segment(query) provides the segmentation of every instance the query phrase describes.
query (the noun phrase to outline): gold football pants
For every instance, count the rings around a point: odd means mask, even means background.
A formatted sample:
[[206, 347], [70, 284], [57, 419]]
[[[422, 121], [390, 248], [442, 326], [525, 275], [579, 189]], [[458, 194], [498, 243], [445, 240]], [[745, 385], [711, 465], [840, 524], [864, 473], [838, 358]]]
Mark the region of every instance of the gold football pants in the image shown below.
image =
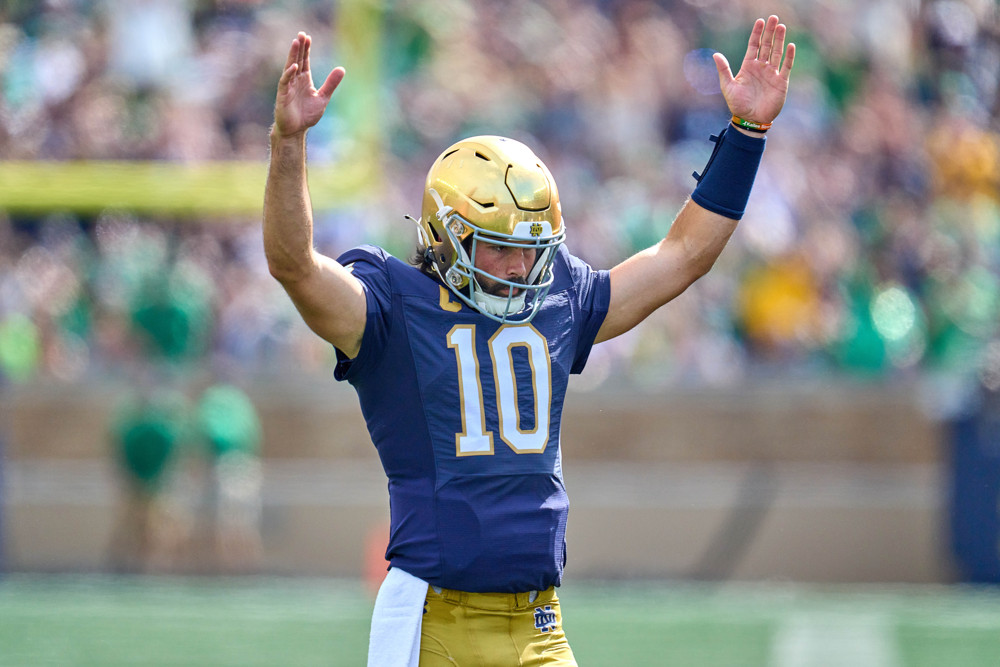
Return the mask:
[[428, 590], [421, 629], [420, 667], [537, 667], [541, 666], [576, 667], [576, 662], [563, 630], [559, 601], [554, 588], [536, 593], [468, 593], [430, 586]]

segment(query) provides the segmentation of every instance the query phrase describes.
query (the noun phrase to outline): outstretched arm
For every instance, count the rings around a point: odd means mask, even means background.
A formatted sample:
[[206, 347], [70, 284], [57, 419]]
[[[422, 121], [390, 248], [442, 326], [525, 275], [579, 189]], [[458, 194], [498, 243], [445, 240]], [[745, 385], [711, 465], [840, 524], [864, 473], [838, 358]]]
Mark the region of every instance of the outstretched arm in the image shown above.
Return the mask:
[[[725, 205], [712, 206], [705, 197], [696, 197], [701, 203], [691, 199], [685, 203], [664, 239], [657, 245], [637, 253], [611, 270], [611, 299], [609, 312], [597, 336], [598, 342], [615, 337], [631, 329], [657, 309], [679, 295], [696, 280], [710, 270], [736, 228], [741, 211], [736, 214]], [[767, 127], [777, 116], [784, 104], [795, 53], [794, 44], [785, 45], [786, 27], [773, 15], [766, 20], [758, 19], [754, 24], [740, 70], [734, 78], [727, 60], [721, 53], [714, 54], [722, 92], [731, 113], [744, 121], [744, 125]], [[730, 124], [726, 132], [738, 132], [751, 137], [750, 143], [762, 143], [762, 134]]]
[[356, 356], [364, 329], [366, 306], [361, 284], [349, 271], [332, 259], [317, 252], [313, 246], [313, 218], [307, 180], [306, 159], [306, 131], [320, 120], [334, 91], [345, 75], [344, 68], [333, 69], [318, 90], [313, 86], [309, 56], [311, 38], [301, 31], [293, 41], [278, 86], [273, 124], [270, 134], [271, 155], [265, 191], [263, 217], [264, 246], [270, 272], [281, 283], [305, 321], [317, 334], [351, 357]]

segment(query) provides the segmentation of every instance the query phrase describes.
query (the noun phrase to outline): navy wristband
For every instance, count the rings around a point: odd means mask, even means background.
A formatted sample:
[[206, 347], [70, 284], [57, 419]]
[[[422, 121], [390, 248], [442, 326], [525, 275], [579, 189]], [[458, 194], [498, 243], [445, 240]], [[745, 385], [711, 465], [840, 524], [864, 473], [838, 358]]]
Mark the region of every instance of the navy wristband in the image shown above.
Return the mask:
[[692, 173], [698, 183], [691, 196], [694, 202], [706, 209], [728, 218], [740, 220], [744, 213], [765, 146], [766, 137], [750, 137], [728, 126], [717, 136], [713, 135], [711, 139], [715, 144], [712, 155], [701, 174]]

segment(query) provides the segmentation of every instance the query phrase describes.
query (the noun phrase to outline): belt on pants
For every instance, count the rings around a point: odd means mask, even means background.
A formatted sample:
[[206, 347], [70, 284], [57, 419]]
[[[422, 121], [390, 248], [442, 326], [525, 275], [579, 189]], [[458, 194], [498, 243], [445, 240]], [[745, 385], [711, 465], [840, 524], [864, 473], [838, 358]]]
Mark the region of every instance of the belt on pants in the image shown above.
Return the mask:
[[542, 591], [531, 591], [515, 593], [489, 592], [467, 592], [433, 586], [429, 589], [446, 600], [468, 607], [499, 611], [523, 609], [533, 605], [537, 605], [549, 603], [556, 598], [555, 588], [551, 587]]

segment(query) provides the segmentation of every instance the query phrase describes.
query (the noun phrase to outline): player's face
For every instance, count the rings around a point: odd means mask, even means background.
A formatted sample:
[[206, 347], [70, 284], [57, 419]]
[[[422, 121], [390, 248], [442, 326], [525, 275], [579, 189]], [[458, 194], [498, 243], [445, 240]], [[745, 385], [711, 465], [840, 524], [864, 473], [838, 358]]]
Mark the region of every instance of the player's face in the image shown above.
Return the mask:
[[[498, 245], [480, 241], [477, 247], [475, 261], [475, 267], [489, 274], [515, 283], [526, 284], [528, 275], [537, 257], [538, 250], [533, 247], [526, 247]], [[479, 275], [477, 279], [483, 291], [496, 296], [509, 296], [509, 287], [483, 276]], [[518, 296], [522, 290], [515, 289], [514, 296]]]

